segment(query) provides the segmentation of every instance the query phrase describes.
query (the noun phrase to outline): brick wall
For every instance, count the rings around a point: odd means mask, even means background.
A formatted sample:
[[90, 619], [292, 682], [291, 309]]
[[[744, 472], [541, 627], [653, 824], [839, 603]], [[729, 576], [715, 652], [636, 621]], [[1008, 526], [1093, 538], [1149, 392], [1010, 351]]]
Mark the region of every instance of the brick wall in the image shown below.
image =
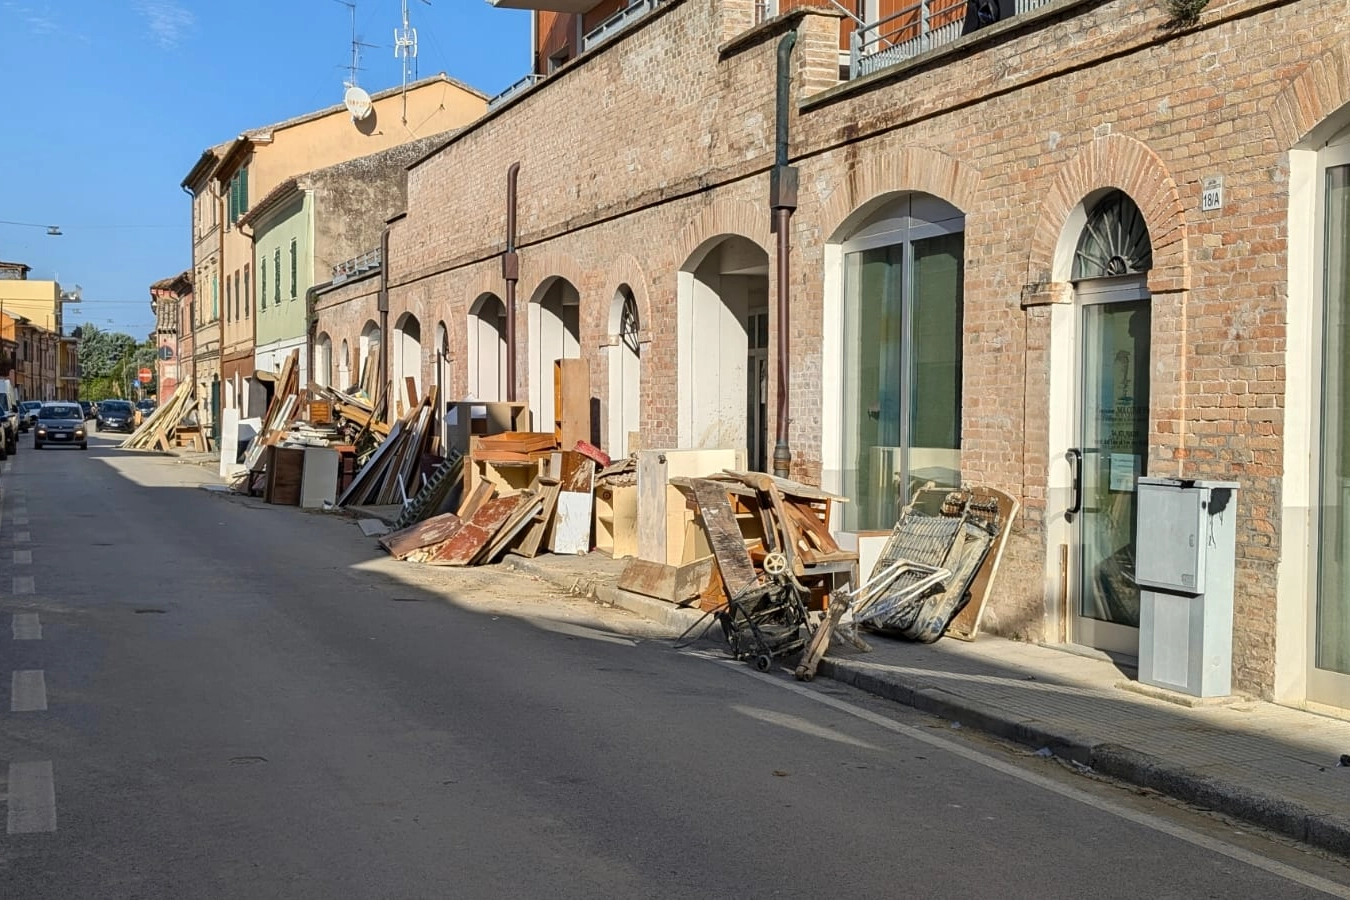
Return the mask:
[[[1279, 555], [1288, 147], [1335, 107], [1343, 78], [1290, 87], [1311, 62], [1339, 47], [1338, 21], [1313, 2], [1211, 4], [1196, 30], [1169, 30], [1161, 4], [1143, 0], [1089, 4], [1066, 0], [973, 34], [941, 52], [850, 84], [834, 85], [839, 19], [824, 13], [799, 13], [749, 32], [751, 0], [676, 1], [635, 30], [479, 122], [439, 154], [410, 170], [408, 215], [391, 232], [391, 320], [413, 311], [429, 336], [443, 319], [454, 347], [453, 391], [468, 383], [463, 347], [467, 307], [485, 290], [504, 295], [497, 255], [504, 246], [506, 167], [520, 161], [520, 396], [525, 397], [526, 304], [553, 277], [566, 277], [581, 295], [581, 344], [591, 364], [593, 394], [604, 403], [610, 304], [620, 283], [633, 287], [644, 325], [643, 438], [648, 446], [673, 444], [677, 409], [675, 322], [678, 272], [697, 247], [722, 234], [743, 234], [771, 253], [767, 171], [772, 159], [774, 50], [785, 27], [797, 26], [791, 152], [803, 186], [791, 229], [792, 362], [791, 431], [796, 476], [818, 478], [824, 407], [822, 360], [825, 250], [860, 207], [888, 192], [927, 191], [966, 213], [965, 326], [962, 475], [1008, 489], [1024, 500], [1024, 514], [1000, 575], [999, 593], [986, 621], [998, 632], [1045, 637], [1045, 571], [1047, 518], [1061, 515], [1049, 495], [1052, 313], [1073, 298], [1061, 254], [1076, 207], [1103, 188], [1124, 188], [1144, 212], [1153, 245], [1153, 386], [1149, 469], [1154, 473], [1240, 480], [1235, 677], [1238, 688], [1269, 694], [1274, 666], [1275, 565]], [[1200, 181], [1216, 174], [1226, 179], [1223, 209], [1200, 212]], [[429, 339], [422, 381], [431, 377]]]

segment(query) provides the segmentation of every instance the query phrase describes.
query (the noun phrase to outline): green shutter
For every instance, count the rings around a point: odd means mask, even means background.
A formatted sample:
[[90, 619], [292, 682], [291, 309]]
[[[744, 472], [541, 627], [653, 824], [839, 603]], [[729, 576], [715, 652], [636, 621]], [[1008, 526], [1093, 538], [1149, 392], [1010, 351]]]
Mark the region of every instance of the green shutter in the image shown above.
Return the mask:
[[290, 261], [291, 277], [290, 284], [290, 296], [293, 300], [297, 298], [298, 294], [298, 253], [297, 238], [292, 238], [290, 244]]
[[241, 169], [239, 174], [240, 184], [240, 203], [239, 212], [241, 216], [247, 212], [249, 208], [248, 187], [248, 166], [246, 165]]
[[267, 305], [266, 299], [267, 289], [267, 269], [266, 265], [267, 261], [265, 257], [260, 260], [259, 292], [260, 308], [265, 310]]
[[281, 250], [278, 246], [274, 252], [274, 302], [279, 305], [281, 297]]

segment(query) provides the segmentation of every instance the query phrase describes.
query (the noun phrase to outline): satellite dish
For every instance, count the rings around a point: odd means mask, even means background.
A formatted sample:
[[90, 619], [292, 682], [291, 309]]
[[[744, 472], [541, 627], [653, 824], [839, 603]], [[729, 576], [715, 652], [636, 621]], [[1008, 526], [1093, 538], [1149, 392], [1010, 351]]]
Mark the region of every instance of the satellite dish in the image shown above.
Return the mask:
[[344, 96], [344, 105], [351, 115], [354, 122], [368, 117], [373, 110], [371, 98], [366, 91], [359, 87], [353, 85], [347, 87]]

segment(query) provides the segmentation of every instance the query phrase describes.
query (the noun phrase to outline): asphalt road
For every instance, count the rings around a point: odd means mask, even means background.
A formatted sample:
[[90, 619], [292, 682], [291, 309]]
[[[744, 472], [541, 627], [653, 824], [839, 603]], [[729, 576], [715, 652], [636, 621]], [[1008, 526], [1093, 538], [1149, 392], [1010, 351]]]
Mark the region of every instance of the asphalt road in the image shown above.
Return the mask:
[[1342, 865], [1188, 811], [1067, 773], [1058, 766], [825, 682], [804, 689], [789, 678], [770, 678], [648, 638], [640, 620], [551, 593], [526, 577], [491, 570], [453, 572], [392, 562], [348, 520], [223, 497], [198, 488], [211, 474], [168, 458], [117, 451], [97, 436], [88, 450], [33, 451], [26, 436], [20, 454], [0, 467], [0, 684], [11, 670], [11, 705], [0, 708], [0, 774], [7, 772], [7, 833], [0, 835], [0, 898], [739, 898], [798, 897], [1053, 898], [1350, 897]]

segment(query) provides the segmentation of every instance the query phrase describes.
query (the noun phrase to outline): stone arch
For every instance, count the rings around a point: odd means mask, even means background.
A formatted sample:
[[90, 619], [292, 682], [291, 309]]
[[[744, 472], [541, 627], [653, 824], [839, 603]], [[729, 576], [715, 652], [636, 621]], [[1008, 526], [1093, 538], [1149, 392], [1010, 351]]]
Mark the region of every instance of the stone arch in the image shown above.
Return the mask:
[[544, 292], [549, 289], [557, 278], [562, 278], [575, 287], [579, 293], [585, 294], [586, 280], [582, 266], [570, 255], [554, 250], [547, 250], [534, 255], [527, 250], [521, 253], [521, 275], [519, 296], [524, 298], [530, 303], [537, 302]]
[[1120, 189], [1137, 204], [1146, 221], [1153, 250], [1153, 266], [1147, 278], [1151, 293], [1183, 291], [1189, 288], [1188, 235], [1184, 210], [1177, 185], [1160, 157], [1141, 141], [1124, 135], [1110, 135], [1090, 142], [1062, 166], [1048, 188], [1031, 239], [1026, 282], [1029, 290], [1037, 285], [1066, 284], [1069, 280], [1068, 260], [1078, 236], [1074, 220], [1084, 215], [1084, 199], [1110, 188]]
[[1350, 113], [1343, 113], [1350, 104], [1350, 82], [1343, 73], [1350, 72], [1350, 43], [1344, 43], [1329, 50], [1303, 68], [1274, 99], [1267, 112], [1280, 150], [1287, 150], [1301, 144], [1320, 144], [1342, 129], [1350, 119]]
[[927, 193], [948, 202], [968, 215], [975, 206], [982, 174], [973, 166], [957, 158], [936, 150], [920, 147], [906, 147], [897, 152], [879, 154], [860, 161], [849, 169], [841, 185], [823, 202], [820, 220], [823, 234], [832, 235], [864, 206], [879, 197], [902, 192]]
[[770, 229], [769, 211], [764, 206], [741, 200], [715, 200], [699, 212], [683, 229], [671, 244], [671, 256], [660, 269], [664, 271], [679, 271], [701, 248], [711, 245], [714, 238], [731, 235], [742, 236], [754, 242], [767, 253], [771, 253], [775, 245]]

